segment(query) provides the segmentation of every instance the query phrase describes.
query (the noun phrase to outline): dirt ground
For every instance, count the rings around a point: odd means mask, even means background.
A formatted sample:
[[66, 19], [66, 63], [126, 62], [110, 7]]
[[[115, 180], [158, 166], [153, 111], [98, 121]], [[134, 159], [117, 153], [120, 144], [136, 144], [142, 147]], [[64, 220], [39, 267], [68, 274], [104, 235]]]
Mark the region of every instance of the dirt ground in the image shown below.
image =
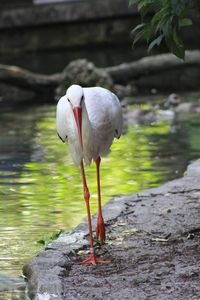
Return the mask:
[[[78, 263], [83, 258], [72, 257], [73, 265], [64, 281], [64, 299], [136, 299], [140, 300], [145, 299], [200, 299], [200, 227], [187, 230], [176, 234], [167, 227], [169, 231], [167, 235], [162, 230], [148, 231], [137, 229], [133, 210], [128, 209], [116, 220], [110, 223], [107, 227], [107, 232], [109, 240], [102, 250], [97, 250], [101, 257], [110, 261], [110, 263], [93, 267], [86, 265], [83, 266]], [[166, 213], [170, 215], [170, 210]]]
[[[137, 238], [130, 237], [124, 241], [123, 245], [115, 247], [109, 247], [109, 251], [113, 253], [104, 256], [112, 262], [108, 265], [103, 265], [95, 267], [91, 267], [85, 266], [80, 269], [79, 265], [75, 264], [64, 281], [64, 299], [153, 299], [200, 299], [199, 274], [199, 261], [200, 257], [199, 250], [199, 244], [195, 241], [186, 241], [184, 238], [178, 241], [171, 242], [166, 245], [159, 246], [147, 240], [148, 236]], [[143, 254], [139, 256], [141, 246]], [[136, 241], [138, 242], [138, 247], [134, 246]]]

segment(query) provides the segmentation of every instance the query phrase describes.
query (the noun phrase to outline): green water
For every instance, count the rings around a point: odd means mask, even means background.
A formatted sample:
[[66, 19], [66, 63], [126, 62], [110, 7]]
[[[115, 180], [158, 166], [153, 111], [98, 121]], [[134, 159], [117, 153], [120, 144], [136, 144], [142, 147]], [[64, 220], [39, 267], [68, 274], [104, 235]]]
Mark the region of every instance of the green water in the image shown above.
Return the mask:
[[[69, 230], [73, 228], [86, 217], [86, 213], [82, 193], [82, 186], [79, 171], [73, 164], [67, 150], [67, 146], [59, 140], [55, 131], [55, 105], [48, 105], [40, 107], [24, 108], [2, 111], [0, 121], [0, 272], [19, 276], [22, 267], [29, 259], [41, 249], [41, 245], [37, 244], [38, 240], [49, 233], [56, 232], [60, 229]], [[107, 157], [102, 159], [102, 167], [101, 171], [102, 181], [102, 198], [103, 204], [115, 195], [133, 193], [159, 185], [168, 180], [182, 176], [188, 162], [200, 156], [200, 124], [199, 117], [176, 123], [169, 121], [139, 126], [129, 126], [126, 134], [114, 142], [111, 154]], [[95, 168], [94, 164], [86, 169], [91, 196], [91, 211], [96, 213], [97, 203]]]

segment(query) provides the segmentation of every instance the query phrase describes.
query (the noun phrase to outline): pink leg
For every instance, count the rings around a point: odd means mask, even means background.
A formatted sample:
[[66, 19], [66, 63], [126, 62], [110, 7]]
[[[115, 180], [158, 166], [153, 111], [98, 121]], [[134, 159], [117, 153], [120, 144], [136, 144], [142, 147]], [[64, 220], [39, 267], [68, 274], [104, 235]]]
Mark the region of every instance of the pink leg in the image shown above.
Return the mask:
[[105, 227], [102, 213], [101, 202], [101, 198], [100, 181], [100, 165], [101, 159], [99, 156], [96, 161], [95, 160], [96, 166], [97, 181], [98, 195], [98, 213], [97, 222], [96, 235], [97, 239], [99, 239], [102, 246], [104, 243], [106, 238], [105, 231]]
[[89, 201], [90, 197], [90, 194], [87, 186], [85, 174], [83, 162], [81, 162], [81, 171], [83, 186], [84, 197], [86, 205], [87, 211], [88, 220], [90, 245], [90, 251], [91, 253], [88, 259], [84, 260], [81, 264], [90, 264], [95, 265], [100, 263], [104, 263], [104, 261], [98, 258], [97, 257], [94, 250], [94, 247], [92, 233], [92, 228], [91, 217]]

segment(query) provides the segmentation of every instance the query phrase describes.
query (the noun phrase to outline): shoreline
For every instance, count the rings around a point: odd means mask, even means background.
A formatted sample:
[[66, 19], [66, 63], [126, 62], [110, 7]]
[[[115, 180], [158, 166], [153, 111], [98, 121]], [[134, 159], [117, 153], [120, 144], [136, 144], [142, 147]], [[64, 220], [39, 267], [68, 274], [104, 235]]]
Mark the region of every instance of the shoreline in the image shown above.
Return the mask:
[[[83, 260], [88, 248], [88, 232], [87, 223], [82, 223], [71, 232], [62, 234], [59, 238], [48, 245], [44, 250], [34, 257], [22, 270], [28, 281], [29, 299], [57, 299], [61, 300], [70, 299], [105, 299], [129, 299], [135, 295], [133, 299], [157, 299], [164, 297], [163, 299], [197, 299], [200, 292], [199, 280], [200, 254], [199, 248], [200, 228], [199, 212], [200, 192], [200, 159], [188, 166], [185, 177], [168, 182], [161, 186], [137, 194], [113, 198], [102, 208], [105, 219], [108, 241], [101, 249], [97, 249], [97, 253], [103, 258], [110, 261], [109, 265], [87, 266], [82, 266], [78, 263]], [[96, 216], [93, 216], [93, 223], [96, 224]], [[184, 285], [184, 294], [179, 286]]]

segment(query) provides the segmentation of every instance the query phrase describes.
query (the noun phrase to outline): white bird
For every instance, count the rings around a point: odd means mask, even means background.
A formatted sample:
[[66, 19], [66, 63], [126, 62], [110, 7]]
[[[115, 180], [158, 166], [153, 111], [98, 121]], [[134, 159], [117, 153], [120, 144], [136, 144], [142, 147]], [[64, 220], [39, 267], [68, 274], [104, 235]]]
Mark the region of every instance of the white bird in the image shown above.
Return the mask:
[[70, 151], [74, 162], [80, 169], [82, 178], [84, 197], [86, 205], [87, 211], [89, 229], [90, 243], [90, 257], [81, 263], [98, 264], [105, 262], [97, 257], [94, 248], [89, 199], [90, 199], [90, 195], [85, 176], [84, 164], [89, 165], [93, 159], [96, 164], [98, 198], [98, 212], [96, 233], [97, 239], [99, 239], [101, 244], [103, 244], [105, 240], [105, 229], [101, 205], [100, 176], [100, 168], [101, 156], [107, 155], [110, 151], [110, 147], [115, 137], [120, 138], [122, 131], [122, 110], [119, 100], [115, 94], [104, 88], [98, 87], [94, 87], [84, 88], [78, 85], [73, 85], [68, 88], [66, 93], [59, 101], [57, 105], [57, 113], [56, 120], [57, 132], [60, 138], [64, 142], [68, 142]]

